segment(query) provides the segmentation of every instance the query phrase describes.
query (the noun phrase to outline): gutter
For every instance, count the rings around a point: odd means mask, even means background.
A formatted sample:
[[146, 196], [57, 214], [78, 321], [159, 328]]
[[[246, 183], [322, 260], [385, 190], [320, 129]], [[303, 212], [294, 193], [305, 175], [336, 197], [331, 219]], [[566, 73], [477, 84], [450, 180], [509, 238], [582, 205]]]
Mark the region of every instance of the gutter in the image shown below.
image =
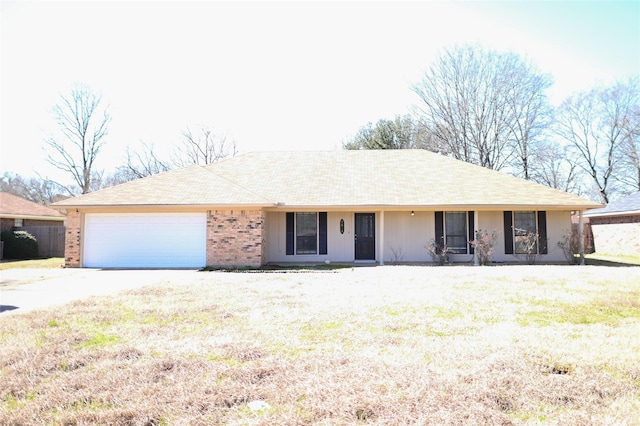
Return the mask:
[[629, 210], [627, 211], [619, 211], [611, 212], [603, 213], [605, 212], [600, 213], [596, 213], [590, 214], [587, 212], [585, 212], [584, 216], [588, 218], [606, 217], [617, 216], [639, 215], [640, 215], [640, 210]]
[[0, 214], [0, 218], [5, 218], [12, 219], [19, 218], [17, 219], [38, 220], [61, 221], [65, 220], [65, 216], [43, 216], [31, 215], [11, 214]]

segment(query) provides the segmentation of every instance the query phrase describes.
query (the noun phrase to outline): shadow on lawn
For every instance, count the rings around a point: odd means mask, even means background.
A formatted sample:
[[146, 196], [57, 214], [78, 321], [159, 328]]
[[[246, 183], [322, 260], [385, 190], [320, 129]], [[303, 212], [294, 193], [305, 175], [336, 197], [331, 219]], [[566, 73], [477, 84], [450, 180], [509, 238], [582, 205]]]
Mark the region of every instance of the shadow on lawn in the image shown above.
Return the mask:
[[231, 272], [240, 273], [285, 273], [308, 272], [333, 272], [342, 269], [355, 267], [353, 265], [339, 264], [317, 264], [295, 265], [268, 264], [257, 268], [250, 268], [252, 267], [241, 268], [206, 267], [200, 270], [203, 271]]
[[598, 266], [619, 267], [639, 267], [640, 265], [633, 263], [629, 263], [622, 261], [616, 261], [599, 259], [595, 259], [585, 258], [585, 264], [588, 265]]

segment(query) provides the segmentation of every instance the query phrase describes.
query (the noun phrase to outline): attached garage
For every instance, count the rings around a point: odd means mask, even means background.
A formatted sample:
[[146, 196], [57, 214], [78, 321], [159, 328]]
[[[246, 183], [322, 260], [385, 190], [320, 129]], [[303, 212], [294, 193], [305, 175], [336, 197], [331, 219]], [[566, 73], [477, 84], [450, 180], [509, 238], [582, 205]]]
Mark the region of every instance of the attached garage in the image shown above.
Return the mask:
[[202, 267], [206, 265], [206, 213], [87, 213], [85, 216], [83, 254], [83, 266], [88, 267], [111, 268], [184, 268]]

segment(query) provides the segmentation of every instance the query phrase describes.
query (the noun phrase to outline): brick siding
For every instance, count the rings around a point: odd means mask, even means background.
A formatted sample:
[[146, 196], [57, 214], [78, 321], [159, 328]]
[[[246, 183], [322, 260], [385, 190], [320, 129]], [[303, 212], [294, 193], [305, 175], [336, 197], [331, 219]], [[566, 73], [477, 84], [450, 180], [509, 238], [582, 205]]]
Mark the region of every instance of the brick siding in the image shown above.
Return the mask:
[[72, 209], [68, 211], [66, 222], [65, 247], [65, 267], [72, 267], [76, 268], [81, 266], [80, 260], [81, 222], [81, 214]]
[[[64, 226], [64, 221], [60, 220], [52, 220], [30, 219], [23, 219], [23, 227], [34, 226]], [[7, 231], [20, 230], [20, 228], [15, 226], [15, 218], [0, 218], [0, 227], [1, 231]]]
[[15, 219], [11, 218], [0, 218], [0, 230], [4, 232], [5, 231], [12, 231], [14, 227], [15, 223]]
[[633, 223], [640, 223], [640, 214], [638, 215], [611, 216], [595, 217], [590, 218], [590, 222], [595, 225], [606, 224], [610, 224]]
[[28, 226], [64, 226], [64, 221], [60, 220], [42, 220], [28, 219], [24, 219], [23, 224], [23, 226], [27, 227]]
[[208, 266], [232, 267], [259, 267], [264, 263], [265, 213], [261, 210], [212, 210], [207, 213], [207, 250], [206, 257]]

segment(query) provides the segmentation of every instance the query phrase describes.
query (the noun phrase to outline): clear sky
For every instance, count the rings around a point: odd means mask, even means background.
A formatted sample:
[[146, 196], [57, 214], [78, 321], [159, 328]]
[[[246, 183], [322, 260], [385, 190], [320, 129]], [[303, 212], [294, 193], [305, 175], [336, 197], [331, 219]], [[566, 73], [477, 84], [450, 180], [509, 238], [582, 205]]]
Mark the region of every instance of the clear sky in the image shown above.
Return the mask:
[[29, 2], [1, 0], [1, 133], [0, 170], [27, 175], [57, 176], [44, 160], [43, 141], [56, 127], [50, 112], [61, 94], [69, 94], [73, 82], [85, 83], [109, 104], [112, 118], [108, 143], [97, 166], [110, 170], [122, 162], [125, 146], [138, 147], [141, 140], [165, 149], [178, 141], [182, 130], [205, 125], [234, 137], [240, 151], [301, 149], [308, 150], [337, 149], [364, 124], [406, 113], [417, 99], [410, 89], [441, 49], [460, 43], [476, 43], [486, 48], [515, 52], [534, 61], [541, 70], [554, 76], [551, 97], [556, 103], [572, 92], [640, 74], [640, 1], [507, 1], [337, 2], [94, 2]]

